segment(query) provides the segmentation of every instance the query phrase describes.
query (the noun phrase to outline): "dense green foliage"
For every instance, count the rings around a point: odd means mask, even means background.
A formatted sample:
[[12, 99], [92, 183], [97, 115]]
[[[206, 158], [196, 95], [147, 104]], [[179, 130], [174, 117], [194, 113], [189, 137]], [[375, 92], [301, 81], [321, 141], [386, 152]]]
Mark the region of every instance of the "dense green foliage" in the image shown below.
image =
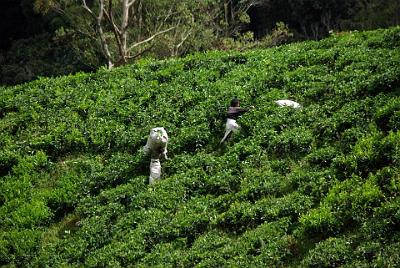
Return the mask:
[[276, 22], [281, 21], [289, 25], [291, 29], [295, 31], [295, 34], [306, 38], [319, 39], [328, 35], [329, 31], [346, 30], [360, 30], [384, 28], [400, 24], [400, 2], [397, 0], [327, 0], [322, 1], [318, 0], [258, 0], [255, 5], [250, 8], [249, 13], [252, 19], [252, 23], [255, 30], [255, 35], [261, 37], [270, 31]]
[[[400, 24], [400, 1], [396, 0], [232, 0], [212, 0], [202, 1], [180, 0], [134, 0], [127, 13], [123, 11], [123, 1], [101, 0], [85, 1], [94, 14], [98, 14], [100, 2], [104, 2], [105, 12], [99, 24], [83, 6], [84, 0], [1, 0], [0, 5], [0, 71], [0, 84], [13, 85], [44, 77], [72, 74], [80, 71], [89, 72], [106, 65], [115, 66], [134, 63], [139, 57], [152, 57], [162, 59], [211, 50], [246, 50], [250, 48], [263, 48], [295, 41], [312, 39], [317, 40], [327, 37], [332, 31], [367, 30], [392, 27]], [[169, 30], [159, 35], [159, 30]], [[127, 21], [122, 14], [129, 14]], [[127, 40], [127, 44], [123, 46], [123, 40]]]
[[72, 74], [81, 71], [89, 72], [94, 71], [103, 63], [100, 58], [99, 53], [92, 48], [87, 48], [88, 39], [71, 33], [65, 33], [61, 36], [39, 35], [34, 38], [24, 39], [14, 42], [12, 46], [5, 55], [4, 61], [0, 61], [0, 84], [17, 84], [33, 80], [39, 77], [46, 77]]
[[[135, 65], [89, 74], [82, 73], [53, 79], [43, 78], [27, 84], [1, 88], [0, 109], [0, 264], [40, 267], [125, 267], [129, 266], [206, 267], [226, 266], [247, 267], [330, 267], [343, 265], [349, 267], [393, 267], [400, 262], [400, 131], [400, 27], [391, 29], [335, 35], [323, 40], [292, 44], [271, 49], [243, 52], [213, 52], [164, 61], [142, 60]], [[169, 160], [163, 162], [163, 180], [151, 186], [147, 184], [149, 159], [141, 153], [150, 127], [166, 126], [170, 137]], [[224, 113], [230, 98], [237, 95], [244, 106], [252, 104], [257, 107], [240, 118], [242, 131], [222, 147], [218, 144], [224, 132]], [[303, 109], [279, 108], [272, 101], [288, 97], [303, 104]]]

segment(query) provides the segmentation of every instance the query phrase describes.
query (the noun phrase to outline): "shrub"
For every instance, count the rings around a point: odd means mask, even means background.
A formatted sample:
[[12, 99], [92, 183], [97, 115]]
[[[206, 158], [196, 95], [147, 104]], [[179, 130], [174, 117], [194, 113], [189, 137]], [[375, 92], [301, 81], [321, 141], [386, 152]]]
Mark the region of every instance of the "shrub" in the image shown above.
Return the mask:
[[339, 233], [342, 229], [345, 224], [339, 220], [331, 210], [330, 207], [322, 206], [312, 210], [310, 212], [300, 217], [299, 221], [301, 225], [302, 230], [304, 231], [306, 235], [317, 235], [322, 237], [326, 237], [330, 235]]
[[352, 259], [353, 251], [351, 246], [351, 242], [345, 239], [341, 238], [329, 238], [319, 243], [318, 243], [314, 249], [310, 250], [301, 263], [301, 266], [306, 267], [335, 267], [343, 265], [350, 261]]
[[38, 230], [34, 230], [22, 228], [18, 230], [11, 230], [8, 232], [1, 231], [0, 235], [0, 263], [3, 265], [10, 264], [20, 266], [30, 262], [36, 254], [38, 250], [39, 246], [39, 242], [41, 238], [42, 231]]
[[400, 198], [396, 197], [391, 200], [384, 202], [379, 206], [373, 209], [372, 215], [369, 220], [366, 221], [361, 230], [365, 235], [366, 238], [371, 239], [379, 239], [383, 241], [387, 240], [391, 241], [392, 240], [397, 241], [399, 238], [397, 234], [398, 230], [398, 226], [400, 218], [399, 211], [399, 199]]

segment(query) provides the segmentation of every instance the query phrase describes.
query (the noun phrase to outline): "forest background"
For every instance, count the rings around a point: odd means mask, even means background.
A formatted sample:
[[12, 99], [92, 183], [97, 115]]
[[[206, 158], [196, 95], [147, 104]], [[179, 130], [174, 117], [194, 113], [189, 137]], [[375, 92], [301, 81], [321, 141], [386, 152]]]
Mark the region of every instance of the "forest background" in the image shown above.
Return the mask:
[[205, 0], [201, 1], [183, 0], [129, 0], [2, 0], [0, 4], [0, 84], [9, 85], [29, 81], [41, 76], [57, 76], [81, 71], [90, 72], [103, 66], [108, 68], [133, 62], [141, 57], [163, 58], [181, 56], [200, 51], [233, 49], [240, 50], [258, 47], [269, 47], [285, 43], [311, 39], [319, 40], [334, 32], [353, 30], [365, 30], [388, 27], [400, 24], [400, 2], [396, 0], [222, 0]]

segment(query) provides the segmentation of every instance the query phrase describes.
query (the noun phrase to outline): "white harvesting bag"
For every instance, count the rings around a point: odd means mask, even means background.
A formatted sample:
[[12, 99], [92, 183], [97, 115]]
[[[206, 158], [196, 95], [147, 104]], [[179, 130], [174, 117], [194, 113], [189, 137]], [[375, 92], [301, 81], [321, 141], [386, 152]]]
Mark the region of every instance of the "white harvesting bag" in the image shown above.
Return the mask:
[[155, 181], [160, 179], [161, 175], [161, 165], [159, 159], [151, 159], [150, 168], [149, 184], [151, 184], [155, 182]]
[[151, 158], [157, 159], [162, 158], [167, 159], [167, 153], [168, 135], [166, 131], [163, 127], [157, 127], [152, 129], [151, 129], [147, 142], [143, 149], [146, 154], [150, 153], [151, 154]]
[[228, 117], [226, 124], [226, 129], [225, 134], [220, 143], [223, 143], [229, 135], [231, 132], [235, 132], [239, 130], [240, 128], [240, 127], [234, 119], [229, 119]]
[[149, 183], [151, 184], [160, 179], [161, 177], [161, 169], [160, 158], [167, 159], [167, 153], [168, 135], [166, 131], [163, 127], [158, 127], [151, 129], [147, 142], [143, 149], [144, 152], [151, 155], [150, 170]]
[[294, 101], [290, 100], [286, 100], [287, 99], [283, 100], [279, 100], [275, 101], [279, 106], [284, 107], [282, 106], [287, 106], [295, 108], [301, 108], [302, 106], [298, 103]]

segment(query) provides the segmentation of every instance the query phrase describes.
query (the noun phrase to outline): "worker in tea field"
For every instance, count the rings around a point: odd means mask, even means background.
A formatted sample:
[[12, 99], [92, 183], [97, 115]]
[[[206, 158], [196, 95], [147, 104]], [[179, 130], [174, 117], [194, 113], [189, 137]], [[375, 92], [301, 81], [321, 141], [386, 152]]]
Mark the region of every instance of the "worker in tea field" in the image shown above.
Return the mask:
[[150, 167], [149, 184], [153, 183], [161, 178], [161, 166], [160, 159], [167, 159], [167, 151], [168, 135], [166, 131], [163, 127], [158, 127], [151, 129], [147, 142], [143, 149], [146, 154], [150, 154], [151, 158]]
[[[225, 134], [220, 143], [223, 143], [229, 136], [232, 132], [237, 132], [240, 128], [236, 121], [238, 117], [244, 113], [249, 111], [250, 109], [246, 108], [242, 108], [240, 107], [240, 103], [236, 96], [231, 101], [229, 109], [228, 107], [227, 115], [226, 128]], [[251, 106], [252, 109], [255, 106]]]

